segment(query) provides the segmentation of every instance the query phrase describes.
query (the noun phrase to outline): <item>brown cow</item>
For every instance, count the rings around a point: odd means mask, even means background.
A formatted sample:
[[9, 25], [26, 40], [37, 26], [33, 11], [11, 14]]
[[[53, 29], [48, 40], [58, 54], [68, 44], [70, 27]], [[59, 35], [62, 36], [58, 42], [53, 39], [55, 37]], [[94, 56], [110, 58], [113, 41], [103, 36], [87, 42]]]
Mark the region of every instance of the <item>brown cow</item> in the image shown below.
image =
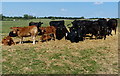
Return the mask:
[[11, 46], [12, 44], [15, 45], [14, 41], [13, 40], [10, 36], [6, 36], [8, 37], [4, 37], [2, 40], [2, 44]]
[[52, 37], [48, 34], [44, 35], [43, 34], [41, 38], [40, 39], [40, 40], [47, 41], [51, 39]]
[[38, 30], [36, 26], [34, 24], [33, 26], [21, 27], [11, 27], [13, 34], [18, 35], [16, 36], [20, 37], [20, 45], [22, 43], [23, 39], [23, 37], [27, 37], [31, 36], [33, 39], [33, 44], [35, 44], [35, 37], [37, 36], [38, 32]]
[[[46, 34], [50, 36], [50, 35], [54, 35], [53, 36], [54, 41], [56, 37], [56, 28], [53, 26], [48, 26], [46, 27], [39, 27], [40, 30], [43, 37], [43, 39], [45, 34]], [[46, 37], [48, 37], [47, 35]]]

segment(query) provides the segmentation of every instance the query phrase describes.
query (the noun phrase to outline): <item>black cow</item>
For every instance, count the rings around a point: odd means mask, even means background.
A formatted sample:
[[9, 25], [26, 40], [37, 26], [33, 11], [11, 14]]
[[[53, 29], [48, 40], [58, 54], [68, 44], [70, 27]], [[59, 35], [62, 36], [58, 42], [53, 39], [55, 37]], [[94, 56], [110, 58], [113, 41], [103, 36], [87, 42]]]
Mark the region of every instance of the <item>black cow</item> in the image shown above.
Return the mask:
[[71, 28], [70, 32], [66, 33], [65, 39], [70, 40], [72, 42], [76, 42], [76, 43], [80, 41], [81, 41], [85, 40], [83, 38], [83, 33], [81, 28], [77, 28], [71, 27], [70, 30]]
[[94, 34], [96, 40], [99, 36], [100, 32], [100, 27], [98, 23], [98, 21], [90, 21], [92, 22], [91, 25], [86, 29], [88, 29], [88, 33], [93, 35], [91, 36], [92, 38]]
[[104, 38], [104, 41], [106, 39], [106, 35], [112, 34], [111, 33], [111, 31], [107, 25], [107, 20], [105, 19], [99, 19], [98, 21], [100, 28], [100, 35], [99, 33], [100, 38]]
[[107, 30], [108, 32], [107, 28], [106, 21], [105, 19], [99, 19], [98, 21], [94, 21], [84, 20], [75, 20], [72, 22], [73, 26], [71, 27], [70, 28], [70, 32], [66, 34], [66, 39], [70, 40], [72, 42], [76, 42], [83, 41], [87, 35], [87, 34], [91, 34], [90, 38], [91, 37], [94, 35], [96, 38], [95, 39], [99, 38], [100, 37], [104, 37], [105, 40], [107, 33], [108, 35]]
[[48, 24], [50, 24], [50, 26], [54, 26], [56, 29], [56, 39], [61, 40], [65, 35], [68, 31], [64, 24], [64, 20], [60, 20], [62, 21], [52, 21]]
[[82, 30], [83, 35], [85, 38], [86, 34], [92, 34], [92, 36], [95, 35], [97, 39], [98, 33], [99, 35], [100, 28], [98, 24], [98, 21], [94, 21], [84, 20], [75, 20], [72, 22], [73, 26], [71, 27], [83, 29]]
[[41, 22], [30, 22], [29, 25], [30, 26], [34, 25], [38, 27], [41, 27], [41, 24], [44, 24]]
[[110, 19], [107, 23], [108, 26], [112, 33], [112, 30], [114, 30], [116, 35], [117, 22], [117, 19]]

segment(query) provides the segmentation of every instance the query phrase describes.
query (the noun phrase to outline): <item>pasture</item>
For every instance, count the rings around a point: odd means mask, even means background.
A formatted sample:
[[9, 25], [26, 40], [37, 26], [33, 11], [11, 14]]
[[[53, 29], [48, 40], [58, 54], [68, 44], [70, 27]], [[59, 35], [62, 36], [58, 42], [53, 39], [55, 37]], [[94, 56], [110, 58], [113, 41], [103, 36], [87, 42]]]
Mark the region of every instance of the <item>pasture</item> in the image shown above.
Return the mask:
[[[64, 39], [64, 38], [61, 40], [53, 40], [46, 42], [40, 42], [40, 36], [37, 36], [37, 44], [33, 45], [30, 41], [32, 40], [30, 37], [24, 38], [24, 44], [18, 44], [10, 46], [2, 46], [2, 73], [5, 74], [84, 74], [118, 74], [118, 34], [119, 36], [118, 29], [117, 30], [117, 34], [115, 35], [113, 31], [113, 36], [107, 36], [106, 40], [102, 39], [96, 39], [98, 40], [86, 38], [86, 40], [82, 41], [81, 41], [78, 43], [72, 43], [69, 41]], [[44, 23], [42, 26], [48, 26], [49, 24], [50, 19], [44, 19], [38, 20], [33, 19], [35, 20], [28, 20], [8, 21], [3, 21], [2, 24], [2, 37], [7, 36], [10, 31], [9, 27], [17, 27], [28, 26], [28, 24], [30, 21], [34, 21], [36, 22], [40, 21]], [[66, 25], [73, 21], [74, 20], [65, 20], [65, 25]], [[16, 42], [19, 42], [19, 38], [15, 37], [12, 39]]]

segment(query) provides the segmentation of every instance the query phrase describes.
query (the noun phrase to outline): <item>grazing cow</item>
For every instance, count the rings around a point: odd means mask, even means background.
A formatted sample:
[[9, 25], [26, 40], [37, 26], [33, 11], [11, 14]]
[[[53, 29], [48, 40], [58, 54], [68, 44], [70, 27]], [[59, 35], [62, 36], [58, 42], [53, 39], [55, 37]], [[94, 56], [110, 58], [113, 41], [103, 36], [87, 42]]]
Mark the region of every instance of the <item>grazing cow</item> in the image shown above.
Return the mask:
[[83, 33], [81, 28], [79, 28], [77, 29], [72, 27], [70, 32], [67, 32], [65, 38], [66, 39], [71, 41], [72, 42], [76, 42], [76, 43], [80, 41], [81, 41], [85, 40], [83, 38]]
[[48, 24], [50, 24], [50, 26], [54, 26], [56, 29], [56, 39], [61, 40], [65, 35], [68, 31], [64, 24], [64, 20], [60, 21], [52, 21]]
[[77, 41], [75, 40], [80, 41], [84, 40], [87, 35], [87, 34], [91, 34], [90, 38], [91, 37], [94, 35], [95, 37], [95, 39], [100, 38], [100, 37], [106, 39], [106, 35], [109, 35], [110, 30], [108, 28], [106, 19], [100, 19], [98, 20], [93, 21], [85, 20], [75, 20], [72, 22], [71, 22], [73, 26], [71, 27], [70, 28], [70, 32], [66, 33], [66, 39], [70, 40], [72, 43], [72, 41], [75, 42]]
[[85, 40], [84, 39], [84, 37], [86, 33], [85, 28], [85, 27], [84, 23], [85, 25], [84, 21], [80, 20], [73, 20], [75, 21], [71, 22], [73, 26], [69, 28], [70, 30], [70, 32], [66, 33], [66, 38], [65, 36], [66, 39], [71, 41], [72, 42], [77, 42]]
[[96, 37], [96, 39], [100, 30], [100, 26], [99, 28], [98, 23], [97, 21], [93, 21], [83, 20], [75, 20], [71, 23], [74, 25], [70, 28], [71, 31], [71, 28], [77, 28], [75, 29], [79, 28], [80, 31], [80, 28], [82, 32], [82, 36], [85, 37], [86, 37], [86, 34], [92, 34], [91, 38], [94, 34]]
[[[56, 36], [56, 28], [53, 26], [49, 26], [45, 27], [39, 27], [40, 31], [41, 30], [42, 37], [43, 39], [45, 34], [50, 35], [52, 35], [53, 40], [55, 40]], [[46, 37], [48, 37], [47, 35]]]
[[116, 35], [117, 22], [117, 19], [110, 19], [107, 23], [108, 26], [112, 33], [112, 30], [114, 30]]
[[[11, 27], [13, 34], [19, 37], [20, 37], [20, 45], [22, 43], [23, 39], [23, 37], [27, 37], [31, 36], [33, 39], [33, 44], [35, 44], [35, 37], [37, 36], [38, 32], [38, 30], [36, 26], [34, 24], [33, 26], [21, 27]], [[13, 36], [11, 34], [8, 35]]]
[[4, 37], [2, 40], [2, 44], [11, 46], [12, 44], [15, 45], [14, 41], [13, 40], [10, 36], [6, 36], [8, 37]]

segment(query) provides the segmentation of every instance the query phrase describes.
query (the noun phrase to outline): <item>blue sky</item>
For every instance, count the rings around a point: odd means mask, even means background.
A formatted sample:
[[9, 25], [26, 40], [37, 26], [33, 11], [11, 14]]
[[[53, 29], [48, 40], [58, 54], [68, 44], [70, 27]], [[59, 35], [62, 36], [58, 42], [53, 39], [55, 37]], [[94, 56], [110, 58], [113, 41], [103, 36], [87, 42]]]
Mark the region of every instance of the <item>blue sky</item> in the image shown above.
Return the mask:
[[7, 16], [24, 16], [22, 15], [27, 14], [40, 17], [49, 16], [57, 16], [74, 17], [79, 17], [84, 16], [85, 18], [98, 17], [110, 18], [114, 18], [118, 17], [118, 2], [3, 2], [2, 5], [2, 13]]

